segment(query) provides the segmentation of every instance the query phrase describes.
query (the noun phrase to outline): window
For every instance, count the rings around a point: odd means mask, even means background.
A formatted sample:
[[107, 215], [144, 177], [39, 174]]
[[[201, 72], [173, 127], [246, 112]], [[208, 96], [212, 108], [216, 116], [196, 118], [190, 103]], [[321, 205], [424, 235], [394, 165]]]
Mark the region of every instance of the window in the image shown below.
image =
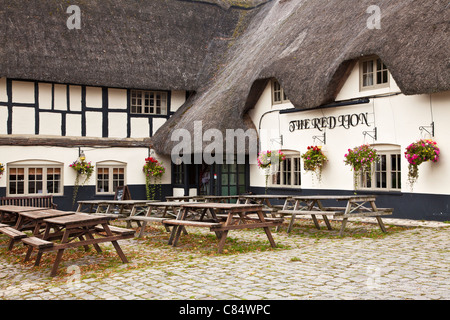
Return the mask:
[[134, 90], [131, 90], [131, 114], [165, 115], [167, 114], [167, 92]]
[[285, 103], [289, 102], [289, 101], [282, 88], [279, 82], [275, 80], [273, 80], [272, 83], [272, 103], [274, 104], [278, 104]]
[[400, 150], [383, 150], [383, 147], [377, 148], [378, 152], [380, 156], [380, 160], [373, 165], [372, 173], [370, 177], [367, 173], [365, 177], [362, 177], [361, 186], [364, 188], [374, 190], [394, 190], [401, 191], [401, 154]]
[[299, 154], [291, 155], [287, 154], [285, 161], [282, 161], [277, 172], [272, 176], [272, 186], [301, 186], [301, 163], [300, 159], [301, 159]]
[[242, 194], [247, 191], [246, 178], [246, 164], [237, 164], [236, 157], [233, 164], [227, 164], [224, 162], [221, 166], [220, 164], [221, 191], [220, 195], [233, 195]]
[[125, 186], [125, 164], [109, 163], [97, 163], [97, 177], [96, 181], [97, 185], [96, 190], [98, 194], [114, 194], [118, 186]]
[[361, 61], [360, 68], [360, 85], [361, 89], [373, 89], [385, 87], [389, 86], [389, 72], [385, 64], [381, 60], [380, 58], [369, 58]]
[[62, 165], [52, 166], [51, 165], [47, 166], [40, 164], [31, 165], [23, 164], [15, 164], [8, 165], [8, 195], [21, 195], [52, 194], [62, 194]]
[[184, 172], [185, 164], [173, 164], [173, 184], [178, 185], [184, 185], [185, 183], [185, 177]]

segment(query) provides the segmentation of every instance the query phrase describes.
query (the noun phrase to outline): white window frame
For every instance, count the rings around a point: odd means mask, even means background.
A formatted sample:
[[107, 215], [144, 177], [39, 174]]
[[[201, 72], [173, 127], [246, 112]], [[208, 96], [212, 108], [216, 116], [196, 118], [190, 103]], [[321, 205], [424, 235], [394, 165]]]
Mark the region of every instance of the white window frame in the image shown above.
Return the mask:
[[[19, 196], [50, 195], [63, 195], [64, 185], [63, 175], [64, 173], [64, 163], [42, 160], [25, 160], [9, 163], [7, 165], [6, 175], [7, 177], [7, 196]], [[10, 175], [11, 169], [23, 169], [24, 171], [23, 180], [18, 180], [23, 183], [23, 187], [24, 193], [11, 193], [11, 184]], [[42, 169], [42, 180], [38, 180], [42, 182], [42, 187], [41, 192], [29, 193], [29, 187], [30, 169]], [[47, 175], [48, 169], [60, 169], [60, 176], [59, 180], [54, 180], [59, 182], [58, 192], [47, 192]]]
[[[131, 90], [130, 95], [130, 114], [155, 115], [167, 115], [168, 111], [168, 92], [162, 91], [136, 90]], [[158, 113], [157, 110], [159, 106], [160, 111]], [[160, 104], [158, 107], [158, 100]], [[153, 106], [151, 104], [153, 100]], [[159, 99], [156, 98], [159, 96]]]
[[[282, 151], [286, 156], [286, 160], [281, 162], [278, 167], [278, 171], [269, 178], [271, 187], [279, 187], [286, 188], [284, 187], [293, 188], [297, 188], [301, 187], [301, 156], [299, 152], [288, 152]], [[287, 177], [290, 177], [290, 181], [286, 183]], [[289, 169], [289, 173], [285, 170], [288, 168]]]
[[[114, 190], [114, 169], [123, 169], [123, 174], [124, 176], [123, 181], [123, 185], [126, 185], [127, 174], [127, 167], [126, 163], [115, 161], [104, 161], [96, 163], [96, 167], [95, 177], [96, 185], [96, 194], [101, 195], [114, 195], [116, 190]], [[99, 191], [99, 169], [108, 169], [108, 191]]]
[[[369, 180], [367, 175], [360, 178], [359, 184], [360, 182], [361, 189], [375, 191], [397, 191], [397, 192], [401, 191], [403, 182], [401, 178], [401, 166], [402, 154], [400, 146], [386, 145], [375, 145], [374, 147], [377, 151], [380, 156], [380, 158], [385, 157], [385, 170], [382, 170], [380, 163], [374, 163], [372, 166], [371, 176]], [[392, 175], [395, 174], [396, 178], [396, 185], [397, 186], [393, 187], [393, 182]], [[382, 184], [384, 179], [387, 187], [379, 186], [377, 184]], [[395, 155], [397, 163], [393, 164], [392, 157]], [[370, 187], [367, 186], [368, 181], [370, 181]]]
[[278, 104], [288, 103], [290, 102], [285, 93], [283, 88], [282, 88], [280, 83], [276, 80], [274, 78], [271, 82], [272, 102], [273, 105]]
[[[360, 91], [377, 89], [381, 88], [390, 87], [390, 73], [386, 66], [381, 59], [375, 56], [371, 57], [365, 58], [360, 60], [360, 68], [359, 66], [360, 74]], [[365, 74], [372, 74], [372, 84], [364, 84]], [[368, 64], [366, 63], [371, 63], [372, 68], [371, 72], [364, 72], [364, 64]], [[377, 83], [381, 75], [385, 72], [387, 73], [386, 78], [386, 82]], [[381, 68], [377, 65], [379, 61]]]

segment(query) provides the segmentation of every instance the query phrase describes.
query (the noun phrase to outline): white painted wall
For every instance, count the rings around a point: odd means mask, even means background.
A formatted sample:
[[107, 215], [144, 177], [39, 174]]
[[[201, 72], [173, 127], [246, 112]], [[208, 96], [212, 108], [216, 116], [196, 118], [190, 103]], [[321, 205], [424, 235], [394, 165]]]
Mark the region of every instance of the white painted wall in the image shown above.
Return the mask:
[[35, 98], [34, 94], [35, 92], [34, 87], [34, 83], [33, 82], [21, 81], [12, 81], [12, 101], [16, 103], [33, 103], [35, 102]]
[[[326, 129], [326, 144], [322, 147], [329, 160], [323, 171], [321, 183], [313, 182], [311, 174], [302, 170], [302, 188], [345, 190], [353, 190], [353, 174], [350, 167], [344, 164], [344, 155], [348, 149], [364, 144], [392, 144], [399, 145], [402, 158], [402, 192], [411, 192], [407, 179], [408, 164], [403, 155], [406, 147], [411, 143], [421, 138], [431, 138], [428, 134], [421, 133], [419, 126], [428, 126], [434, 119], [435, 127], [435, 134], [434, 138], [441, 150], [440, 162], [434, 163], [424, 163], [419, 168], [419, 178], [412, 192], [438, 194], [450, 194], [450, 186], [448, 182], [450, 175], [450, 142], [447, 138], [450, 134], [450, 127], [447, 122], [450, 117], [450, 91], [429, 95], [422, 95], [406, 96], [402, 94], [373, 99], [367, 104], [321, 109], [284, 114], [276, 112], [263, 114], [272, 110], [293, 108], [292, 103], [272, 106], [271, 97], [271, 86], [269, 82], [254, 109], [250, 110], [249, 114], [257, 129], [261, 119], [261, 128], [259, 132], [261, 139], [261, 150], [293, 150], [305, 153], [309, 145], [323, 145], [319, 140], [314, 141], [313, 136], [320, 136], [324, 133], [316, 129], [289, 131], [289, 121], [358, 113], [368, 113], [370, 126], [359, 126], [346, 129], [339, 127], [332, 129]], [[391, 76], [389, 87], [370, 91], [359, 92], [359, 70], [356, 65], [337, 97], [337, 100], [345, 100], [367, 96], [400, 92], [394, 80]], [[251, 165], [250, 180], [251, 186], [265, 186], [264, 175], [257, 165]], [[363, 131], [371, 131], [377, 127], [377, 142], [368, 136], [363, 136]], [[283, 135], [283, 147], [278, 142], [279, 135]]]
[[[68, 166], [78, 158], [78, 148], [45, 147], [43, 146], [0, 146], [0, 162], [7, 165], [13, 162], [29, 160], [34, 163], [45, 161], [54, 161], [64, 164], [63, 177], [63, 182], [65, 186], [74, 186], [75, 176], [75, 171]], [[148, 148], [100, 148], [86, 147], [81, 149], [84, 153], [86, 157], [86, 161], [91, 162], [96, 166], [98, 162], [107, 161], [117, 161], [126, 163], [126, 183], [130, 185], [136, 185], [145, 184], [145, 177], [142, 171], [142, 168], [148, 155]], [[156, 158], [163, 163], [167, 172], [163, 175], [162, 184], [170, 184], [171, 180], [170, 158], [166, 158], [157, 156]], [[7, 187], [7, 170], [0, 179], [0, 187]], [[95, 185], [95, 173], [86, 184], [88, 185]]]

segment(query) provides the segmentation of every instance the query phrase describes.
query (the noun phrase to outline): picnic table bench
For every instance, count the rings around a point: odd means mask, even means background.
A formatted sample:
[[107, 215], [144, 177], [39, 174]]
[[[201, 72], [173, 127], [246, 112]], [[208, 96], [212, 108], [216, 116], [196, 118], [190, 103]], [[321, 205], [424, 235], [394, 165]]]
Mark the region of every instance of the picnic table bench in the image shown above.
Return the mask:
[[[28, 248], [25, 261], [30, 259], [33, 249], [37, 249], [38, 251], [35, 262], [36, 267], [39, 265], [41, 257], [44, 252], [58, 251], [51, 271], [50, 276], [55, 276], [63, 255], [65, 249], [71, 248], [82, 247], [87, 251], [89, 245], [93, 245], [97, 252], [103, 252], [98, 244], [106, 242], [111, 242], [123, 263], [129, 263], [117, 241], [134, 237], [134, 230], [109, 226], [108, 222], [114, 217], [109, 216], [93, 215], [78, 213], [52, 218], [44, 219], [45, 227], [45, 233], [41, 236], [35, 236], [23, 238], [22, 241]], [[59, 242], [51, 241], [56, 238], [61, 239]], [[72, 241], [78, 239], [80, 241]], [[98, 236], [96, 239], [94, 235]]]
[[[181, 234], [182, 227], [190, 226], [195, 227], [209, 227], [211, 232], [215, 232], [219, 239], [218, 252], [222, 253], [229, 230], [246, 229], [263, 228], [272, 247], [276, 247], [269, 227], [275, 227], [282, 223], [284, 219], [273, 219], [267, 220], [262, 213], [263, 206], [258, 204], [241, 204], [219, 203], [212, 203], [208, 202], [202, 203], [186, 203], [181, 204], [181, 209], [178, 214], [177, 219], [172, 219], [163, 221], [164, 224], [173, 226], [172, 232], [169, 240], [169, 244], [176, 246]], [[200, 218], [192, 221], [192, 215], [188, 214], [192, 211], [200, 213]], [[222, 218], [217, 215], [221, 212], [227, 214]]]
[[197, 196], [166, 196], [166, 201], [172, 201], [189, 202], [200, 202], [204, 201], [204, 198], [205, 197], [196, 195]]
[[11, 238], [8, 246], [8, 250], [11, 250], [16, 242], [28, 236], [22, 231], [32, 230], [34, 235], [38, 235], [40, 233], [43, 222], [44, 219], [74, 214], [74, 212], [70, 212], [53, 209], [44, 209], [36, 208], [36, 210], [30, 211], [24, 211], [18, 212], [18, 217], [15, 227], [0, 227], [0, 232], [6, 235]]
[[[387, 231], [380, 216], [391, 215], [394, 209], [390, 208], [377, 208], [375, 202], [377, 197], [373, 195], [351, 195], [347, 196], [318, 195], [314, 196], [298, 196], [286, 199], [284, 207], [278, 213], [282, 215], [291, 215], [291, 220], [288, 229], [288, 233], [291, 232], [295, 219], [299, 216], [306, 215], [310, 215], [317, 229], [321, 229], [316, 216], [321, 215], [329, 231], [332, 229], [328, 216], [342, 219], [342, 223], [339, 235], [342, 236], [344, 232], [346, 224], [349, 218], [356, 217], [375, 217], [382, 231], [387, 233]], [[346, 206], [342, 207], [324, 206], [322, 202], [327, 200], [346, 201]]]
[[77, 212], [82, 212], [92, 214], [104, 214], [109, 215], [117, 219], [125, 219], [131, 216], [137, 215], [145, 211], [148, 203], [155, 202], [157, 200], [79, 200], [78, 203]]
[[[166, 220], [175, 218], [180, 208], [180, 205], [185, 202], [175, 201], [168, 201], [164, 202], [154, 202], [148, 203], [144, 215], [133, 215], [125, 219], [128, 222], [142, 222], [141, 230], [138, 237], [142, 237], [144, 233], [144, 230], [148, 222], [157, 222], [162, 223]], [[163, 223], [167, 231], [170, 231], [169, 227]], [[184, 230], [185, 234], [187, 232]]]

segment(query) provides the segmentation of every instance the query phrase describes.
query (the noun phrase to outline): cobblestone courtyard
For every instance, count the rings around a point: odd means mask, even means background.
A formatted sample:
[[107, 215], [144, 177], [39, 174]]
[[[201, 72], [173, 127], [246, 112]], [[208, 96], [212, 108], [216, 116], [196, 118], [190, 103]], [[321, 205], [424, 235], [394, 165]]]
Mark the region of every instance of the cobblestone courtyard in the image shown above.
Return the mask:
[[[130, 264], [121, 264], [113, 249], [101, 246], [109, 250], [116, 264], [91, 271], [84, 272], [79, 266], [96, 263], [103, 258], [94, 254], [72, 261], [65, 255], [57, 277], [49, 278], [50, 266], [37, 268], [30, 264], [24, 264], [21, 244], [16, 245], [13, 252], [6, 252], [6, 240], [2, 236], [0, 262], [0, 298], [6, 300], [29, 300], [33, 299], [54, 300], [144, 299], [161, 300], [235, 299], [240, 300], [269, 300], [366, 299], [382, 299], [445, 300], [450, 299], [450, 229], [443, 224], [416, 227], [417, 223], [412, 221], [411, 228], [405, 228], [380, 237], [354, 235], [379, 228], [374, 224], [349, 223], [349, 232], [357, 228], [353, 236], [335, 237], [336, 231], [307, 229], [287, 234], [285, 230], [273, 232], [274, 238], [280, 248], [266, 251], [253, 250], [243, 253], [209, 254], [199, 251], [171, 247], [166, 244], [152, 242], [152, 233], [141, 239], [136, 238], [121, 242], [122, 249], [130, 258]], [[264, 232], [244, 231], [230, 232], [229, 237], [240, 240], [267, 242]], [[54, 260], [54, 253], [45, 255]], [[189, 229], [190, 233], [198, 233], [196, 229]], [[302, 223], [312, 225], [311, 220]], [[199, 234], [199, 240], [206, 235]]]

